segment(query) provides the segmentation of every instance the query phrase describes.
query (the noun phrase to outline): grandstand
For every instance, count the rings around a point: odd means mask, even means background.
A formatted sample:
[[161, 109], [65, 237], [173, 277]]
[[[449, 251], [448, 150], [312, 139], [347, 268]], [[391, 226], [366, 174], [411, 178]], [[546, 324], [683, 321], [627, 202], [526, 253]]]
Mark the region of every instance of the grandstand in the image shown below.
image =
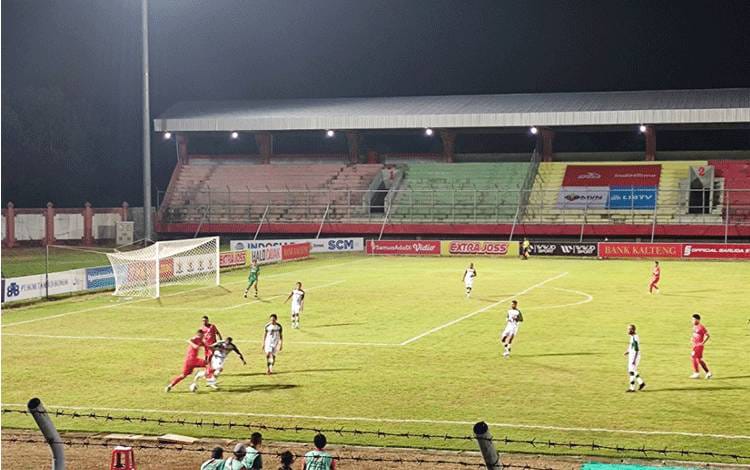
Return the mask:
[[[468, 234], [502, 236], [514, 233], [539, 236], [582, 235], [589, 225], [595, 234], [634, 235], [733, 237], [750, 236], [750, 151], [656, 151], [657, 132], [715, 130], [746, 132], [750, 116], [750, 92], [746, 89], [702, 90], [337, 99], [318, 99], [179, 103], [155, 120], [155, 130], [176, 134], [178, 163], [159, 209], [157, 228], [162, 233], [251, 233], [344, 234], [421, 234], [459, 232]], [[572, 207], [567, 201], [563, 182], [567, 171], [582, 163], [652, 169], [661, 175], [647, 190], [612, 185], [611, 192], [597, 196], [603, 203]], [[640, 128], [644, 154], [608, 152], [588, 153], [579, 161], [574, 153], [567, 152], [563, 162], [555, 159], [555, 133], [574, 135], [591, 131], [628, 132], [636, 139]], [[274, 154], [274, 137], [295, 133], [307, 139], [326, 139], [331, 129], [342, 130], [349, 153], [309, 154]], [[254, 134], [258, 153], [239, 155], [190, 153], [191, 142], [200, 144], [201, 134], [228, 132]], [[462, 149], [462, 143], [481, 133], [499, 135], [526, 134], [529, 152], [476, 154]], [[426, 151], [388, 146], [386, 153], [378, 154], [378, 141], [388, 134], [414, 137]], [[694, 179], [699, 168], [708, 169], [710, 177]], [[652, 201], [644, 205], [633, 203], [641, 197]]]
[[433, 163], [421, 163], [406, 166], [404, 183], [394, 200], [391, 217], [394, 221], [404, 220], [446, 222], [466, 222], [483, 223], [514, 220], [520, 200], [520, 191], [531, 167], [529, 163], [512, 163], [461, 163], [453, 164]]
[[[367, 164], [347, 165], [326, 163], [318, 164], [287, 165], [281, 164], [261, 165], [245, 160], [214, 158], [192, 158], [188, 164], [178, 166], [163, 203], [161, 216], [172, 222], [200, 222], [205, 219], [218, 223], [258, 220], [264, 217], [271, 222], [281, 222], [321, 218], [327, 206], [332, 204], [333, 210], [326, 216], [333, 220], [361, 215], [364, 210], [361, 202], [365, 192], [382, 168], [381, 164]], [[339, 211], [340, 206], [350, 209], [345, 214]]]

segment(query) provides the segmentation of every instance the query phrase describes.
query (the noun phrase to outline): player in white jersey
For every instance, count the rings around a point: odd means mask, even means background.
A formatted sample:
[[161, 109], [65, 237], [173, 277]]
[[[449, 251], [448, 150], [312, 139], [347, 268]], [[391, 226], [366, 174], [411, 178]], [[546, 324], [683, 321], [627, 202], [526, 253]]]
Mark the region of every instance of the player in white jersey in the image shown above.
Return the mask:
[[297, 281], [295, 288], [291, 292], [287, 298], [284, 303], [292, 299], [291, 308], [291, 320], [292, 328], [300, 328], [300, 314], [303, 309], [304, 305], [304, 299], [305, 293], [302, 289], [302, 283]]
[[267, 359], [267, 374], [272, 374], [276, 355], [282, 350], [283, 336], [283, 331], [282, 327], [278, 322], [277, 314], [270, 314], [270, 322], [266, 324], [264, 328], [263, 349]]
[[507, 312], [507, 323], [505, 328], [501, 335], [501, 341], [504, 346], [504, 351], [503, 356], [507, 358], [510, 356], [512, 342], [517, 334], [520, 323], [523, 322], [523, 317], [521, 312], [518, 308], [518, 302], [514, 299], [511, 304], [511, 308]]
[[465, 271], [463, 277], [464, 285], [465, 283], [466, 297], [468, 298], [470, 297], [473, 286], [474, 279], [477, 275], [476, 269], [474, 267], [473, 263], [470, 263], [469, 267]]
[[197, 389], [197, 380], [205, 377], [207, 385], [214, 389], [218, 389], [217, 383], [217, 376], [223, 371], [225, 361], [229, 353], [233, 352], [237, 353], [244, 366], [246, 362], [241, 352], [233, 342], [232, 337], [227, 337], [225, 340], [216, 342], [209, 346], [213, 352], [210, 361], [210, 367], [204, 371], [200, 371], [195, 375], [192, 383], [189, 388], [194, 393]]
[[625, 392], [636, 392], [635, 385], [638, 382], [638, 390], [642, 390], [646, 385], [642, 378], [639, 376], [638, 368], [641, 357], [640, 337], [636, 334], [636, 327], [633, 323], [628, 326], [629, 343], [628, 348], [624, 353], [628, 358], [629, 389]]

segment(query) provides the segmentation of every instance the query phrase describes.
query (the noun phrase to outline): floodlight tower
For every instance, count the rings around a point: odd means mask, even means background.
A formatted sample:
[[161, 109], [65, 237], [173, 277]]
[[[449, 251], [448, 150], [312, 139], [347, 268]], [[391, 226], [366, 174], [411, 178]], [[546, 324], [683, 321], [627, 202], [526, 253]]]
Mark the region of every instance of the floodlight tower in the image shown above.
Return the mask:
[[151, 142], [150, 135], [151, 130], [150, 117], [149, 90], [149, 57], [148, 34], [148, 0], [141, 0], [142, 38], [142, 86], [143, 114], [142, 118], [143, 122], [143, 193], [144, 223], [144, 238], [147, 240], [152, 239], [153, 231], [151, 212], [151, 157], [150, 146]]

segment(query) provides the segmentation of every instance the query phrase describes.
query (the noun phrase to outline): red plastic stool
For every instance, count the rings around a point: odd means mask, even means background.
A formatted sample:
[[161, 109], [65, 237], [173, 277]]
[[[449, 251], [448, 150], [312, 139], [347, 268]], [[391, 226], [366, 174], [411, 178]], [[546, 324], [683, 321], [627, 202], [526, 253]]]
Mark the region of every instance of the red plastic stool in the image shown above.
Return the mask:
[[118, 446], [113, 449], [110, 470], [136, 470], [136, 466], [132, 447]]

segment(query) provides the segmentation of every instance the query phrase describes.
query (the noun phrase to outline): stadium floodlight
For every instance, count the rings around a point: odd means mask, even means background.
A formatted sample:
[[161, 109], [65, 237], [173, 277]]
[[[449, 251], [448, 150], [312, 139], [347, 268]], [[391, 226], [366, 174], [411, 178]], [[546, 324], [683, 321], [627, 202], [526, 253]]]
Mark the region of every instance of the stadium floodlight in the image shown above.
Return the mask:
[[641, 133], [645, 133], [647, 130], [647, 126], [642, 124], [639, 127], [640, 134]]
[[231, 139], [238, 139], [239, 135], [238, 132], [234, 131], [230, 134]]
[[166, 140], [170, 140], [172, 136], [171, 132], [165, 132], [163, 135], [163, 139]]
[[532, 126], [529, 130], [532, 135], [534, 135], [538, 134], [538, 128], [534, 126]]
[[431, 128], [426, 128], [425, 131], [425, 135], [430, 136], [432, 136], [434, 132]]
[[329, 138], [331, 138], [335, 136], [335, 132], [332, 130], [327, 130], [326, 132], [326, 136]]

